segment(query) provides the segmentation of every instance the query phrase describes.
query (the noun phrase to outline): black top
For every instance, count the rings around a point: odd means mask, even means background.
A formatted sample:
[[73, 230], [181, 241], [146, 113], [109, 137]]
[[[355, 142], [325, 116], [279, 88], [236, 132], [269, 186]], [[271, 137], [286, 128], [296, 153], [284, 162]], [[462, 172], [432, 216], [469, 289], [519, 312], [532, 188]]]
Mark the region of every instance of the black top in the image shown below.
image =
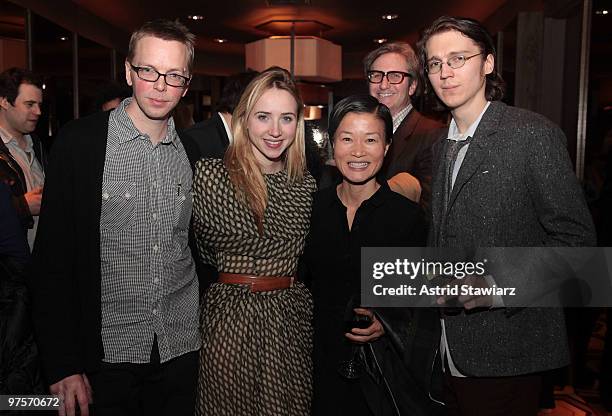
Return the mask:
[[229, 144], [229, 139], [225, 127], [221, 118], [221, 114], [215, 113], [211, 118], [198, 123], [185, 130], [180, 134], [184, 147], [196, 155], [193, 164], [201, 158], [223, 158], [226, 150]]
[[[314, 198], [310, 232], [304, 256], [306, 273], [305, 278], [310, 279], [314, 300], [315, 320], [315, 351], [314, 355], [315, 377], [314, 383], [315, 389], [314, 414], [329, 414], [343, 411], [348, 413], [358, 411], [361, 415], [366, 409], [356, 410], [350, 403], [357, 403], [349, 399], [355, 392], [354, 383], [344, 383], [337, 372], [338, 362], [350, 358], [350, 344], [345, 341], [343, 322], [346, 307], [352, 295], [360, 295], [360, 253], [362, 247], [385, 247], [424, 246], [426, 236], [425, 224], [419, 206], [406, 198], [390, 190], [387, 184], [383, 182], [375, 194], [358, 208], [352, 226], [349, 231], [345, 207], [338, 198], [335, 186], [318, 192]], [[352, 406], [351, 411], [345, 406]]]
[[392, 191], [384, 181], [378, 190], [356, 210], [352, 226], [349, 231], [346, 213], [346, 208], [338, 198], [335, 186], [320, 191], [315, 194], [311, 219], [311, 226], [305, 254], [313, 291], [320, 289], [322, 285], [326, 292], [334, 291], [356, 293], [360, 292], [360, 257], [361, 247], [384, 247], [425, 246], [426, 232], [421, 209], [414, 202]]

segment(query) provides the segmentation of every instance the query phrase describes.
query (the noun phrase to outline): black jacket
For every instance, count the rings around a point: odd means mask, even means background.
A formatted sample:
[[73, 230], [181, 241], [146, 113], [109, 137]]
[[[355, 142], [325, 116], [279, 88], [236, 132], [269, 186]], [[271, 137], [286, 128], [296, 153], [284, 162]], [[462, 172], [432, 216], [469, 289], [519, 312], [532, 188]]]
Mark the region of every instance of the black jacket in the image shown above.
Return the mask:
[[431, 119], [412, 109], [398, 127], [393, 136], [392, 141], [385, 158], [382, 170], [387, 180], [403, 171], [409, 173], [418, 179], [421, 186], [421, 195], [419, 203], [428, 216], [431, 211], [431, 191], [433, 146], [440, 138], [444, 124], [437, 120]]
[[192, 153], [196, 155], [195, 161], [201, 158], [223, 158], [226, 150], [229, 145], [229, 139], [223, 123], [221, 114], [215, 113], [210, 119], [197, 123], [180, 134], [185, 148], [189, 147]]
[[0, 182], [0, 335], [0, 394], [42, 394], [44, 389], [40, 374], [39, 363], [37, 349], [34, 339], [29, 308], [30, 304], [24, 276], [24, 268], [29, 251], [26, 235], [23, 230], [19, 219], [12, 205], [10, 188], [5, 184]]
[[[25, 177], [21, 168], [17, 162], [13, 157], [4, 142], [0, 140], [0, 181], [5, 183], [11, 188], [12, 194], [12, 203], [18, 215], [23, 228], [26, 230], [32, 227], [34, 222], [24, 195], [27, 191], [27, 186]], [[36, 157], [44, 171], [47, 164], [46, 152], [42, 143], [35, 135], [31, 135], [33, 143], [33, 147]]]

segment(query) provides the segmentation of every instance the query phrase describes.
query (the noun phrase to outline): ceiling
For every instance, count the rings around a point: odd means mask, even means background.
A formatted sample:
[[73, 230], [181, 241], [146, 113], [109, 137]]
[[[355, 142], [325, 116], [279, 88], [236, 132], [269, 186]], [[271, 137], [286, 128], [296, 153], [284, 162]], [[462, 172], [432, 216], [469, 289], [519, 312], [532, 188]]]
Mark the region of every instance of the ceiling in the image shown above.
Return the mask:
[[[320, 36], [342, 46], [343, 50], [344, 76], [349, 78], [361, 75], [360, 61], [366, 53], [376, 47], [373, 39], [380, 38], [415, 42], [420, 29], [437, 17], [444, 14], [469, 16], [484, 22], [508, 1], [502, 0], [441, 0], [429, 1], [426, 7], [420, 7], [422, 3], [417, 1], [385, 0], [249, 0], [197, 1], [139, 0], [71, 0], [77, 5], [127, 33], [132, 31], [146, 21], [161, 17], [181, 19], [198, 37], [197, 48], [196, 68], [207, 73], [240, 71], [244, 69], [244, 44], [275, 34], [289, 34], [289, 25], [263, 25], [273, 20], [299, 20], [311, 22], [296, 24], [298, 34]], [[398, 18], [390, 21], [381, 19], [383, 14], [399, 14]], [[205, 18], [196, 21], [187, 19], [191, 15], [200, 15]], [[214, 38], [228, 39], [225, 44], [215, 43]]]
[[[122, 55], [126, 52], [130, 33], [146, 21], [162, 17], [181, 19], [197, 36], [196, 73], [210, 75], [227, 75], [245, 70], [244, 45], [272, 34], [289, 34], [289, 25], [268, 23], [277, 20], [297, 20], [310, 22], [296, 24], [297, 33], [319, 36], [342, 46], [343, 79], [359, 79], [363, 77], [361, 63], [366, 53], [378, 46], [373, 40], [379, 38], [407, 41], [414, 45], [422, 28], [439, 16], [445, 14], [471, 17], [482, 21], [491, 32], [516, 30], [516, 17], [519, 12], [543, 10], [546, 16], [561, 17], [569, 9], [580, 8], [581, 0], [429, 0], [426, 7], [421, 7], [423, 0], [229, 0], [222, 1], [202, 0], [73, 0], [0, 0], [0, 31], [4, 36], [24, 38], [24, 8], [30, 8], [36, 13], [53, 21], [69, 35], [72, 30], [97, 43], [118, 50]], [[609, 29], [612, 15], [603, 16], [594, 12], [601, 9], [612, 10], [612, 0], [593, 0], [591, 51], [593, 78], [601, 77], [609, 79], [612, 70], [606, 63], [612, 51], [612, 33]], [[46, 33], [40, 26], [33, 31], [36, 39], [50, 50], [55, 34]], [[396, 20], [382, 20], [383, 14], [398, 14]], [[204, 19], [195, 21], [188, 19], [189, 15], [201, 15]], [[228, 39], [225, 44], [215, 43], [214, 38]], [[506, 36], [504, 42], [511, 43], [514, 37]]]

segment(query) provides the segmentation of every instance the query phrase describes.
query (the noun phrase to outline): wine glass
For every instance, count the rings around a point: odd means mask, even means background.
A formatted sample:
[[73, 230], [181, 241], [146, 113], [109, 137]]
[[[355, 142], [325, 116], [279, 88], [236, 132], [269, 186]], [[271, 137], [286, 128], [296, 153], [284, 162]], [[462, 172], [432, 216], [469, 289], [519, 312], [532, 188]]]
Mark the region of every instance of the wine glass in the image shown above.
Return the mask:
[[[351, 351], [349, 359], [339, 361], [338, 366], [338, 371], [341, 376], [347, 379], [352, 380], [358, 379], [363, 374], [364, 368], [360, 355], [363, 350], [363, 344], [345, 340], [351, 344]], [[365, 329], [371, 325], [371, 320], [368, 316], [356, 314], [353, 309], [359, 307], [358, 296], [353, 295], [347, 304], [344, 316], [344, 333], [351, 332], [353, 328], [358, 328]]]

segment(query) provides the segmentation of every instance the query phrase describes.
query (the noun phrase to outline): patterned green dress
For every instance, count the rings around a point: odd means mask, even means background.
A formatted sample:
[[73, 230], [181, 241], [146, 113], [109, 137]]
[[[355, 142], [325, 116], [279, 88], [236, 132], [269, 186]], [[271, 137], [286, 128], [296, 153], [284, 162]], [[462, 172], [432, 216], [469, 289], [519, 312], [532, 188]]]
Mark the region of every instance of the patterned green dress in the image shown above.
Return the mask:
[[[312, 388], [312, 300], [309, 291], [299, 282], [290, 289], [252, 293], [247, 286], [214, 283], [204, 295], [201, 308], [201, 327], [203, 343], [200, 355], [197, 415], [268, 415], [309, 416]], [[203, 159], [197, 163], [194, 181], [194, 226], [199, 252], [204, 262], [213, 266], [220, 272], [268, 276], [290, 276], [296, 273], [298, 259], [302, 252], [309, 227], [312, 197], [316, 187], [314, 180], [308, 173], [301, 184], [287, 185], [287, 173], [283, 171], [265, 176], [268, 193], [268, 204], [265, 214], [263, 235], [259, 234], [250, 210], [238, 201], [227, 171], [220, 159]]]

